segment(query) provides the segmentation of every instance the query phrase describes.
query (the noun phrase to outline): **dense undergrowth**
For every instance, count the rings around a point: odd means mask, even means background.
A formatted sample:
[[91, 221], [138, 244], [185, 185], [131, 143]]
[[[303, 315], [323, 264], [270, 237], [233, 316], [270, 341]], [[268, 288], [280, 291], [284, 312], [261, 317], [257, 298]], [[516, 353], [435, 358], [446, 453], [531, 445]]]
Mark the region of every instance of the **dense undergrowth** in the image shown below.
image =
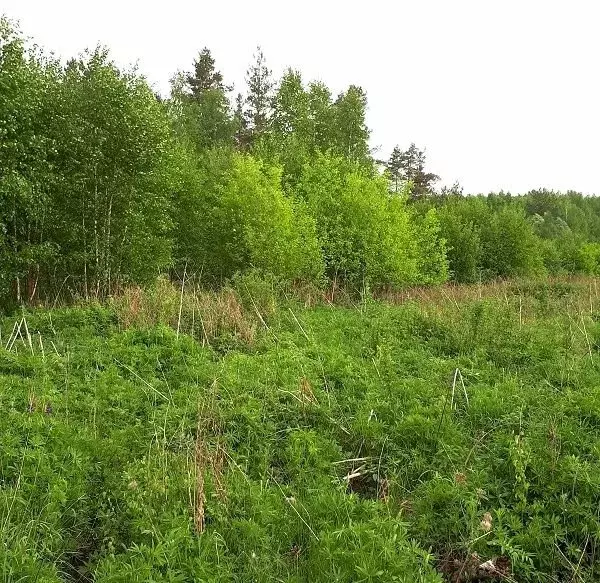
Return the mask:
[[425, 582], [482, 580], [531, 581], [595, 581], [600, 577], [597, 554], [600, 531], [600, 353], [599, 297], [593, 281], [511, 284], [479, 288], [442, 288], [415, 302], [405, 298], [398, 304], [368, 300], [336, 306], [305, 292], [303, 302], [275, 295], [265, 283], [239, 281], [235, 287], [218, 293], [179, 292], [165, 284], [153, 291], [132, 290], [108, 304], [18, 312], [1, 320], [0, 377], [0, 581], [190, 582], [195, 581], [382, 581]]

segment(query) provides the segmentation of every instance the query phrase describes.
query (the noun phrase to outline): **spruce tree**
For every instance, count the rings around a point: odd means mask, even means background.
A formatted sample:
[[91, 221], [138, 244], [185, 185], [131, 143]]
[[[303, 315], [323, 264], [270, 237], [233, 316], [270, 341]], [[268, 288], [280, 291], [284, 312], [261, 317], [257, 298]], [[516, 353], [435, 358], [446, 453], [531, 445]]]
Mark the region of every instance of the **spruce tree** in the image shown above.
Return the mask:
[[203, 95], [210, 90], [218, 90], [224, 92], [227, 90], [223, 84], [223, 77], [221, 73], [215, 69], [215, 61], [209, 49], [206, 46], [199, 54], [194, 63], [194, 72], [186, 74], [186, 81], [192, 96], [195, 100], [200, 101]]
[[234, 135], [236, 148], [240, 151], [245, 151], [249, 148], [250, 139], [247, 119], [244, 107], [244, 99], [242, 94], [238, 93], [236, 97], [235, 104], [234, 117], [233, 115], [235, 129], [235, 133]]
[[233, 146], [236, 125], [230, 110], [230, 104], [226, 93], [231, 89], [224, 85], [222, 73], [215, 69], [215, 61], [208, 48], [204, 48], [193, 63], [193, 72], [185, 74], [176, 75], [172, 82], [172, 102], [176, 104], [176, 128], [200, 151], [217, 146]]

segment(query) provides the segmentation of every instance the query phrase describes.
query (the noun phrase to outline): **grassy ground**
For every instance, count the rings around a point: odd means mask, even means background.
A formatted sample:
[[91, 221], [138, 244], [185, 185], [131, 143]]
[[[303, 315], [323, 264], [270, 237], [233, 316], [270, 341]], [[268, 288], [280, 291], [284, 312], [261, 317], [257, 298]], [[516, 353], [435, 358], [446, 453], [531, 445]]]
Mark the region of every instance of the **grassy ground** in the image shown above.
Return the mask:
[[424, 582], [489, 580], [578, 582], [599, 580], [600, 500], [600, 300], [593, 280], [442, 289], [336, 307], [305, 292], [305, 303], [276, 298], [266, 286], [250, 281], [219, 293], [180, 293], [164, 284], [152, 293], [132, 289], [106, 306], [41, 309], [4, 318], [0, 324], [0, 582], [52, 581], [134, 582], [232, 581]]

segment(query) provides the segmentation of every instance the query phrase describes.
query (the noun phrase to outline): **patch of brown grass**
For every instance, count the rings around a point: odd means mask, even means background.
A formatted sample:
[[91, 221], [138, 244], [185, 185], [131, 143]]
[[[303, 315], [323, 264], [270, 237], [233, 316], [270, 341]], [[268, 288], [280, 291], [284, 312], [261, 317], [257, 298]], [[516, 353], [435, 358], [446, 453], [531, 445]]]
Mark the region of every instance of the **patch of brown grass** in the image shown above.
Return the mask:
[[596, 297], [598, 296], [598, 283], [596, 278], [587, 276], [573, 275], [571, 276], [557, 276], [538, 279], [500, 279], [481, 283], [465, 284], [450, 282], [436, 286], [417, 286], [404, 289], [382, 288], [374, 292], [375, 298], [394, 304], [401, 304], [414, 301], [429, 304], [462, 303], [476, 300], [494, 298], [504, 299], [509, 296], [518, 295], [520, 290], [536, 283], [550, 286], [564, 284], [569, 284]]
[[201, 290], [196, 288], [181, 290], [166, 279], [159, 279], [153, 287], [146, 289], [134, 286], [123, 289], [120, 294], [111, 298], [111, 303], [117, 313], [119, 320], [124, 327], [136, 326], [145, 327], [161, 324], [169, 326], [181, 333], [192, 335], [204, 344], [210, 344], [215, 339], [224, 334], [230, 334], [248, 344], [253, 342], [260, 323], [256, 308], [252, 310], [245, 308], [236, 291], [230, 288], [224, 288], [218, 291]]

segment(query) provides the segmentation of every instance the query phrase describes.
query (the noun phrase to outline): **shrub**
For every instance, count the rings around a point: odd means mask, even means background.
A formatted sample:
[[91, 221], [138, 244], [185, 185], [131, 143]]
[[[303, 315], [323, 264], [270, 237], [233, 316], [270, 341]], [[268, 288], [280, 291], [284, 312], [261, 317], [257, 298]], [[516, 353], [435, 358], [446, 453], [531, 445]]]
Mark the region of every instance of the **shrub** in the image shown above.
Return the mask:
[[447, 253], [450, 272], [453, 280], [462, 283], [473, 283], [479, 280], [481, 275], [481, 257], [482, 251], [479, 227], [472, 221], [465, 218], [453, 207], [449, 205], [439, 212], [441, 236], [445, 239], [448, 250]]
[[507, 206], [502, 208], [496, 213], [492, 214], [486, 229], [482, 230], [483, 262], [483, 267], [491, 276], [506, 277], [538, 274], [543, 272], [543, 265], [539, 249], [539, 240], [535, 235], [532, 227], [520, 209]]
[[321, 155], [317, 160], [305, 166], [298, 188], [298, 193], [306, 200], [311, 213], [315, 218], [318, 236], [325, 260], [326, 273], [330, 280], [340, 281], [359, 289], [366, 285], [403, 285], [420, 280], [418, 253], [412, 234], [410, 218], [402, 198], [389, 196], [386, 180], [381, 177], [372, 177], [341, 159]]

